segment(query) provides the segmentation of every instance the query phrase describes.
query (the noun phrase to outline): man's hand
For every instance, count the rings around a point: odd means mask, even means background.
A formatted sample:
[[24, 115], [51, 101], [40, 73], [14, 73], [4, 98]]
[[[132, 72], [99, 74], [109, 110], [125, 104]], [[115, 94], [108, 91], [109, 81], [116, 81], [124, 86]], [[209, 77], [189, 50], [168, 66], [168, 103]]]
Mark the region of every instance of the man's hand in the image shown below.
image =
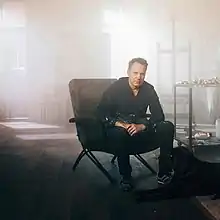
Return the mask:
[[143, 124], [131, 124], [126, 128], [128, 129], [126, 129], [131, 136], [132, 136], [137, 133], [146, 129], [146, 126]]
[[127, 130], [128, 128], [131, 124], [126, 123], [122, 122], [119, 122], [119, 121], [115, 123], [116, 128], [117, 127], [121, 127]]
[[130, 135], [132, 136], [137, 133], [146, 129], [146, 126], [143, 124], [130, 124], [122, 122], [119, 122], [119, 121], [115, 123], [115, 126], [124, 128], [125, 129], [126, 129], [129, 134]]

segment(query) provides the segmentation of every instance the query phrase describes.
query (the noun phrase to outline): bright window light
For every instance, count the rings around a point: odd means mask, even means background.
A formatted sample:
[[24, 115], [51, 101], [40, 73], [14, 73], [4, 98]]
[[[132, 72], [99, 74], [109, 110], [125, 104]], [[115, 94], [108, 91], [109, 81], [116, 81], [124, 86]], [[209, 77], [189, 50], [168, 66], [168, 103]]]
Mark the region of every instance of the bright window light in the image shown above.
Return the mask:
[[119, 11], [105, 10], [104, 13], [104, 21], [105, 25], [110, 26], [114, 26], [123, 25], [124, 21], [124, 17], [122, 12], [121, 10]]
[[140, 25], [140, 19], [134, 14], [131, 15], [123, 13], [122, 10], [117, 11], [106, 10], [104, 13], [103, 24], [104, 22], [104, 27], [103, 31], [110, 34], [111, 40], [111, 77], [118, 78], [125, 75], [127, 70], [127, 65], [129, 60], [134, 57], [142, 57], [147, 58], [148, 52], [148, 40], [145, 32]]

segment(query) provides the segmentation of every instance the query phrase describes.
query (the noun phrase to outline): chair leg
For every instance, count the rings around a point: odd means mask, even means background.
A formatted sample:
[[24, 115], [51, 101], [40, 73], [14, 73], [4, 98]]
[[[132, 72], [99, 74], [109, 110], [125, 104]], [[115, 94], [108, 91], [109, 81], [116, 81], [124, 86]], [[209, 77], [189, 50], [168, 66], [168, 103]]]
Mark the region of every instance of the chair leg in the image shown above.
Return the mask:
[[111, 161], [111, 162], [113, 165], [116, 159], [118, 157], [114, 155], [114, 156]]
[[72, 168], [72, 169], [74, 172], [79, 163], [86, 153], [87, 152], [83, 149], [77, 158]]
[[115, 182], [115, 181], [107, 171], [101, 164], [94, 155], [91, 151], [87, 151], [86, 154], [91, 160], [100, 170], [109, 180], [113, 185]]
[[138, 154], [137, 155], [133, 155], [144, 165], [154, 174], [158, 173], [147, 163], [145, 159]]

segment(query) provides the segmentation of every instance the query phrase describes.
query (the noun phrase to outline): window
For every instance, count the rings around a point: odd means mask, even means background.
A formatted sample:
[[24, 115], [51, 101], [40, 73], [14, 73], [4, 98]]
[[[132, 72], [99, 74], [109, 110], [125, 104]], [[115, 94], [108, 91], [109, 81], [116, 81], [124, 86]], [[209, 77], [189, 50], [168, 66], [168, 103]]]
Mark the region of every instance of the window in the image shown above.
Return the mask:
[[25, 14], [24, 5], [22, 2], [17, 2], [9, 1], [11, 2], [6, 2], [1, 6], [0, 11], [0, 57], [1, 61], [0, 66], [0, 72], [4, 73], [8, 73], [12, 71], [18, 72], [24, 74], [25, 67], [26, 51], [25, 43], [26, 41], [25, 18]]
[[4, 28], [26, 27], [25, 26], [25, 16], [24, 3], [15, 1], [16, 2], [10, 1], [2, 4], [2, 5], [0, 8], [0, 27]]

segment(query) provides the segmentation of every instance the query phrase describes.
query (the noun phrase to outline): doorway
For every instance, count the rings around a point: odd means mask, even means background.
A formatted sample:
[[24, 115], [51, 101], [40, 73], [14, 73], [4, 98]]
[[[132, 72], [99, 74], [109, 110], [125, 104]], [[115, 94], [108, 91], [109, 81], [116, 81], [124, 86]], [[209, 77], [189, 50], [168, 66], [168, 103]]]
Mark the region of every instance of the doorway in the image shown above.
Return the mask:
[[27, 115], [27, 88], [26, 65], [26, 34], [25, 19], [24, 6], [22, 2], [15, 2], [11, 1], [3, 3], [0, 9], [0, 71], [0, 106], [2, 114], [7, 118], [26, 117]]

